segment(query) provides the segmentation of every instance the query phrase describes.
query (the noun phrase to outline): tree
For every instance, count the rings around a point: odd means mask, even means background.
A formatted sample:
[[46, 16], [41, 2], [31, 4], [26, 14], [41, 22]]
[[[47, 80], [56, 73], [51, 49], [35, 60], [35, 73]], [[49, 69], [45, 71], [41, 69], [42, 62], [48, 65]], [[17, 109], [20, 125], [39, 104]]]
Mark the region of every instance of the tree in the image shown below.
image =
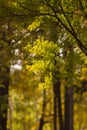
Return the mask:
[[[60, 23], [67, 31], [67, 32], [72, 35], [75, 41], [76, 39], [76, 43], [78, 47], [82, 50], [85, 55], [87, 50], [87, 49], [85, 45], [85, 38], [82, 38], [82, 34], [83, 32], [86, 33], [85, 29], [83, 29], [87, 26], [85, 25], [86, 19], [86, 0], [83, 3], [81, 0], [73, 1], [75, 2], [69, 1], [58, 1], [58, 2], [54, 0], [50, 1], [46, 0], [44, 1], [38, 0], [40, 1], [31, 1], [23, 0], [22, 2], [19, 0], [18, 3], [10, 1], [10, 4], [5, 5], [5, 6], [8, 10], [8, 15], [12, 15], [10, 16], [18, 20], [18, 18], [19, 16], [19, 20], [23, 20], [24, 21], [28, 19], [31, 21], [31, 20], [35, 20], [35, 18], [42, 16], [43, 18], [49, 17], [49, 19], [53, 20], [54, 22], [55, 20], [58, 25]], [[1, 8], [3, 9], [3, 7], [1, 3]], [[5, 14], [5, 10], [2, 10], [4, 12]], [[79, 31], [79, 30], [81, 30], [80, 34]], [[5, 19], [7, 20], [7, 16]], [[16, 6], [13, 5], [16, 4]], [[30, 23], [29, 20], [28, 23]], [[19, 14], [18, 12], [19, 10]], [[31, 15], [32, 13], [32, 17]], [[78, 19], [77, 17], [78, 15]]]
[[1, 71], [0, 76], [0, 114], [1, 112], [0, 117], [0, 129], [3, 130], [3, 129], [6, 130], [7, 119], [7, 115], [8, 99], [8, 95], [10, 80], [10, 66], [9, 68], [10, 60], [10, 55], [11, 57], [10, 50], [10, 45], [11, 41], [7, 40], [6, 33], [3, 27], [3, 33], [2, 31], [0, 39], [1, 43], [1, 46], [0, 51], [1, 49], [0, 58], [1, 62], [0, 67], [1, 65], [0, 69], [0, 73]]
[[[73, 47], [75, 46], [76, 47], [78, 46], [82, 52], [86, 55], [87, 55], [86, 40], [86, 38], [84, 37], [86, 34], [86, 0], [84, 2], [80, 0], [76, 1], [58, 1], [58, 2], [54, 0], [50, 1], [47, 0], [43, 1], [40, 0], [36, 1], [31, 1], [25, 0], [21, 1], [19, 0], [17, 4], [14, 0], [13, 2], [11, 1], [6, 4], [4, 0], [4, 2], [2, 6], [2, 4], [1, 5], [2, 13], [5, 16], [1, 15], [1, 19], [3, 17], [4, 19], [4, 23], [6, 21], [7, 23], [8, 18], [6, 16], [10, 16], [9, 19], [11, 20], [13, 17], [16, 22], [20, 21], [24, 24], [23, 25], [26, 23], [27, 24], [31, 22], [32, 22], [32, 20], [40, 19], [41, 17], [44, 21], [48, 20], [46, 18], [50, 19], [51, 21], [55, 21], [56, 23], [56, 24], [60, 25], [61, 23], [63, 29], [62, 34], [66, 34], [74, 40]], [[6, 15], [6, 10], [4, 9], [8, 9], [8, 14]], [[4, 6], [6, 8], [3, 8], [3, 6], [4, 4], [6, 6]], [[26, 19], [29, 22], [25, 22]], [[71, 45], [71, 43], [68, 44]], [[66, 40], [66, 35], [65, 38]], [[32, 17], [31, 15], [32, 13]], [[78, 15], [78, 19], [77, 17]], [[17, 6], [14, 6], [15, 5]]]
[[[1, 112], [0, 121], [0, 129], [3, 130], [3, 129], [5, 130], [8, 128], [6, 127], [7, 121], [7, 115], [8, 105], [9, 89], [11, 77], [10, 79], [11, 70], [10, 72], [12, 65], [17, 64], [19, 59], [22, 60], [21, 49], [22, 51], [22, 45], [20, 45], [20, 40], [19, 36], [20, 36], [23, 34], [23, 32], [19, 33], [21, 34], [19, 35], [17, 31], [16, 33], [16, 29], [11, 23], [7, 23], [3, 25], [2, 24], [0, 31], [1, 32], [0, 39], [1, 44], [0, 45], [0, 51], [1, 49], [0, 56], [1, 63], [0, 66], [1, 66], [0, 69], [1, 70], [0, 77], [0, 114]], [[16, 53], [17, 49], [20, 55], [17, 55]], [[17, 33], [17, 37], [16, 35]]]

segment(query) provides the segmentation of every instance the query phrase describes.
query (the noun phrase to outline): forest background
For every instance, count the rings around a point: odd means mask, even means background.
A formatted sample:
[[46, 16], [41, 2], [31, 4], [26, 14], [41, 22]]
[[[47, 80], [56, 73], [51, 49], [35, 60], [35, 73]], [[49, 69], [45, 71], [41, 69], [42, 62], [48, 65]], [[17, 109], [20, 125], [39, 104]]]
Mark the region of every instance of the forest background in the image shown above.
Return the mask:
[[87, 73], [87, 10], [87, 0], [75, 0], [77, 1], [69, 0], [23, 0], [0, 0], [0, 64], [0, 130], [64, 130], [87, 130]]

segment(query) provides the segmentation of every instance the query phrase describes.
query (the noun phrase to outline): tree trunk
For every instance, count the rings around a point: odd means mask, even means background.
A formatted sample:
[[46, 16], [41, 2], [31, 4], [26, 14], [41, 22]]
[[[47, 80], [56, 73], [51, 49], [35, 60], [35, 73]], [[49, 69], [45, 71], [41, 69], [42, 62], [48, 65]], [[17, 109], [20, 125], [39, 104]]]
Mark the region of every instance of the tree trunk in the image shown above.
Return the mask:
[[42, 110], [42, 114], [40, 120], [39, 129], [37, 130], [42, 130], [44, 125], [44, 117], [46, 105], [46, 90], [44, 88], [43, 95], [43, 101]]
[[55, 95], [54, 96], [54, 130], [57, 130], [57, 99]]
[[65, 82], [66, 86], [65, 84], [65, 110], [64, 108], [65, 112], [65, 121], [64, 119], [65, 123], [65, 130], [73, 130], [73, 80], [74, 74], [74, 70], [73, 66], [74, 68], [74, 63], [73, 58], [74, 60], [74, 55], [73, 44], [70, 44], [69, 42], [69, 45], [67, 40], [67, 48], [66, 63], [67, 63], [66, 66], [67, 78], [66, 76]]
[[66, 87], [65, 88], [65, 130], [73, 130], [73, 87], [68, 87], [70, 88]]
[[7, 130], [6, 125], [7, 127], [7, 117], [8, 103], [8, 95], [9, 81], [9, 77], [10, 71], [8, 67], [6, 69], [6, 73], [2, 75], [2, 82], [0, 82], [1, 86], [0, 84], [0, 130]]
[[58, 103], [58, 108], [59, 122], [59, 128], [60, 130], [64, 130], [63, 116], [62, 113], [62, 104], [61, 99], [60, 86], [60, 79], [58, 78], [56, 83], [55, 81], [54, 88], [54, 92], [58, 101], [57, 105]]
[[44, 123], [44, 119], [45, 118], [41, 117], [39, 126], [39, 130], [42, 130], [43, 128]]

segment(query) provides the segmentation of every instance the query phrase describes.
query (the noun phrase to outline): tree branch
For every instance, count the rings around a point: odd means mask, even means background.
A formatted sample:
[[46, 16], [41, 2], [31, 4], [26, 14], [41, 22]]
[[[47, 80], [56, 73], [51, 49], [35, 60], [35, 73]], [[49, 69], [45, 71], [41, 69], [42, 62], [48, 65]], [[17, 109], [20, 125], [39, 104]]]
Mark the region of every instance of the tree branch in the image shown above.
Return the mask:
[[79, 2], [81, 9], [83, 12], [84, 16], [86, 16], [86, 15], [83, 5], [81, 0], [79, 0]]
[[[61, 11], [64, 16], [65, 17], [69, 25], [71, 27], [69, 28], [58, 16], [53, 7], [49, 4], [48, 0], [45, 0], [47, 2], [48, 5], [52, 10], [55, 15], [55, 17], [62, 25], [75, 39], [79, 48], [82, 50], [82, 52], [87, 56], [87, 48], [83, 44], [77, 35], [69, 20], [67, 17], [63, 9], [63, 7], [62, 6], [60, 6], [61, 7]], [[71, 28], [71, 29], [70, 29]]]

